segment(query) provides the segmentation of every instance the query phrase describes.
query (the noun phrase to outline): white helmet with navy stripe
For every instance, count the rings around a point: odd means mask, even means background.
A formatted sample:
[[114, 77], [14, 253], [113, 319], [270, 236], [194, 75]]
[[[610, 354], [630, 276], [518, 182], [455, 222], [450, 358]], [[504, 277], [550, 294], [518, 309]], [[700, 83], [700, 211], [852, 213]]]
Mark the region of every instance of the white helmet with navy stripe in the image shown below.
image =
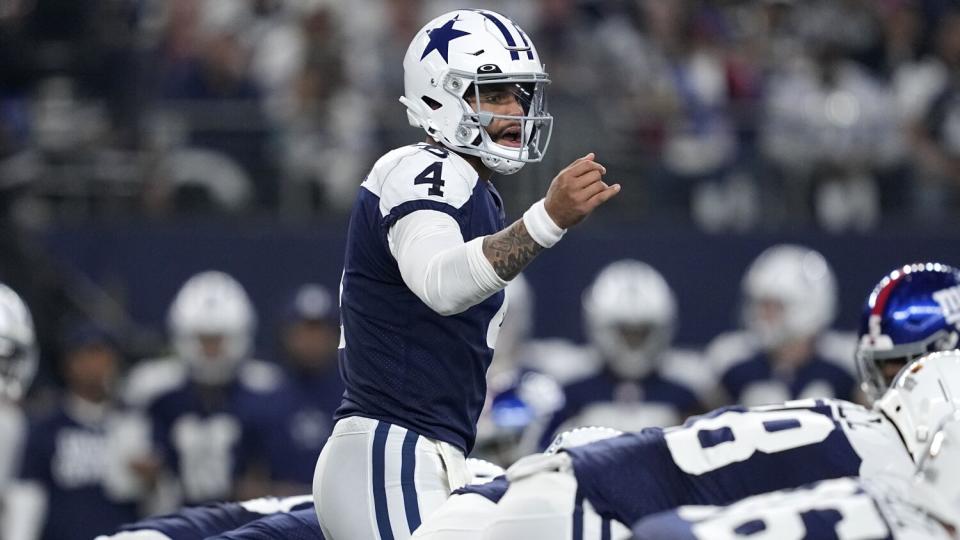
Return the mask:
[[[544, 156], [552, 128], [552, 117], [547, 113], [544, 91], [549, 79], [530, 38], [509, 18], [488, 10], [457, 10], [437, 17], [422, 28], [413, 39], [404, 58], [405, 94], [399, 99], [406, 107], [410, 123], [425, 130], [428, 135], [454, 151], [479, 156], [486, 167], [501, 174], [515, 174], [525, 163], [540, 161]], [[507, 85], [523, 107], [523, 116], [497, 114], [482, 109], [480, 99], [481, 88], [487, 85]], [[498, 119], [519, 122], [519, 131], [511, 145], [503, 144], [487, 131], [487, 127]], [[475, 98], [479, 110], [474, 110], [467, 102], [468, 92]]]
[[0, 282], [0, 398], [16, 401], [21, 398], [29, 386], [36, 372], [38, 360], [38, 354], [33, 321], [27, 307], [18, 294]]

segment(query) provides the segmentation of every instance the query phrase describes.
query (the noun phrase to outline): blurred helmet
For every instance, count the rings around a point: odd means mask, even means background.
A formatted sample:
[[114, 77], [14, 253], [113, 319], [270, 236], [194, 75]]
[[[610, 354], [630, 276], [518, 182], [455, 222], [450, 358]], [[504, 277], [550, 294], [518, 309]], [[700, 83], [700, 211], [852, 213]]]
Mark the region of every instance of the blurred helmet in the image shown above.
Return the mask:
[[960, 463], [960, 413], [955, 413], [947, 417], [935, 431], [919, 456], [912, 499], [935, 518], [955, 528], [960, 528], [960, 467], [956, 466]]
[[[525, 163], [540, 161], [544, 156], [552, 129], [552, 117], [546, 112], [545, 86], [550, 82], [531, 40], [515, 23], [503, 15], [488, 10], [457, 10], [437, 17], [422, 28], [412, 40], [403, 62], [405, 90], [400, 100], [406, 107], [410, 123], [455, 152], [479, 156], [486, 167], [500, 174], [515, 174]], [[515, 96], [523, 108], [523, 116], [511, 116], [484, 111], [480, 100], [481, 92], [494, 86]], [[498, 142], [485, 128], [498, 119], [519, 122], [518, 140], [509, 145]], [[479, 109], [475, 111], [465, 99], [472, 96]]]
[[193, 276], [184, 284], [171, 305], [168, 321], [176, 353], [190, 366], [192, 375], [198, 382], [215, 385], [224, 384], [231, 380], [241, 360], [248, 355], [255, 327], [255, 315], [250, 301], [243, 287], [229, 275], [216, 271], [208, 271]]
[[960, 402], [960, 351], [932, 353], [917, 360], [902, 369], [889, 388], [875, 404], [875, 408], [882, 412], [897, 428], [910, 454], [917, 460], [940, 423], [956, 411]]
[[584, 295], [583, 304], [584, 315], [590, 340], [597, 347], [612, 370], [620, 376], [631, 379], [641, 377], [655, 369], [657, 360], [661, 354], [670, 344], [674, 334], [676, 322], [676, 302], [672, 291], [662, 276], [649, 265], [635, 260], [622, 260], [611, 264], [601, 271]]
[[306, 321], [326, 322], [335, 326], [339, 325], [339, 317], [337, 300], [326, 287], [313, 283], [307, 283], [297, 289], [286, 308], [285, 317], [287, 323]]
[[884, 372], [885, 364], [891, 363], [895, 369], [926, 353], [957, 348], [960, 337], [960, 271], [947, 265], [936, 263], [911, 264], [895, 270], [883, 278], [868, 297], [861, 320], [856, 358], [862, 389], [871, 399], [877, 399], [887, 387], [891, 371]]
[[828, 327], [835, 317], [837, 289], [834, 276], [827, 262], [821, 254], [811, 249], [796, 245], [783, 244], [766, 249], [750, 266], [742, 282], [742, 291], [744, 303], [743, 314], [746, 327], [765, 348], [774, 348], [794, 339], [813, 336]]
[[6, 285], [0, 284], [0, 398], [15, 401], [21, 398], [31, 383], [38, 365], [38, 353], [33, 322], [28, 308], [17, 294]]

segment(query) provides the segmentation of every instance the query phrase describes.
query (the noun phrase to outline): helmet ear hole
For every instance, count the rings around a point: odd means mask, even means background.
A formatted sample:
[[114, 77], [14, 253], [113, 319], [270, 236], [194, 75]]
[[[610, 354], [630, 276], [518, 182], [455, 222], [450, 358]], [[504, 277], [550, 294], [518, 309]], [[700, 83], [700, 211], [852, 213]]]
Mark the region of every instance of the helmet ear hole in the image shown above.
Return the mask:
[[428, 96], [422, 96], [421, 99], [431, 110], [436, 110], [442, 107], [442, 104], [436, 100]]

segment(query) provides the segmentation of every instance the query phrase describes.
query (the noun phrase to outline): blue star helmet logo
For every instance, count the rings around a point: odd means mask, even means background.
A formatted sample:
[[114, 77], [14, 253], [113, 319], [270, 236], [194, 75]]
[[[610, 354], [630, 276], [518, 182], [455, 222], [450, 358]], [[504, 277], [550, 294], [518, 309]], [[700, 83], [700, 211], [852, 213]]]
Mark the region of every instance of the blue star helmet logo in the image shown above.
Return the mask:
[[458, 19], [454, 18], [438, 28], [428, 31], [429, 42], [420, 59], [423, 60], [431, 51], [437, 51], [442, 57], [444, 62], [448, 63], [448, 52], [449, 42], [457, 38], [469, 35], [469, 32], [454, 29], [453, 26]]

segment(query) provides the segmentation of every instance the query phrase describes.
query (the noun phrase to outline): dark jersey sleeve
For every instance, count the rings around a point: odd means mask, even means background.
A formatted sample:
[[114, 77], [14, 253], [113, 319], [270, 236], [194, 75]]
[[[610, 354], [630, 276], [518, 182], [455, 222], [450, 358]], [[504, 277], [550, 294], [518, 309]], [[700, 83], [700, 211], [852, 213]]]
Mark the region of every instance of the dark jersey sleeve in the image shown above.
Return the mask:
[[324, 540], [324, 536], [320, 527], [317, 515], [313, 506], [287, 513], [281, 513], [270, 515], [249, 523], [237, 529], [209, 539], [210, 540], [273, 540], [277, 539], [292, 540]]

